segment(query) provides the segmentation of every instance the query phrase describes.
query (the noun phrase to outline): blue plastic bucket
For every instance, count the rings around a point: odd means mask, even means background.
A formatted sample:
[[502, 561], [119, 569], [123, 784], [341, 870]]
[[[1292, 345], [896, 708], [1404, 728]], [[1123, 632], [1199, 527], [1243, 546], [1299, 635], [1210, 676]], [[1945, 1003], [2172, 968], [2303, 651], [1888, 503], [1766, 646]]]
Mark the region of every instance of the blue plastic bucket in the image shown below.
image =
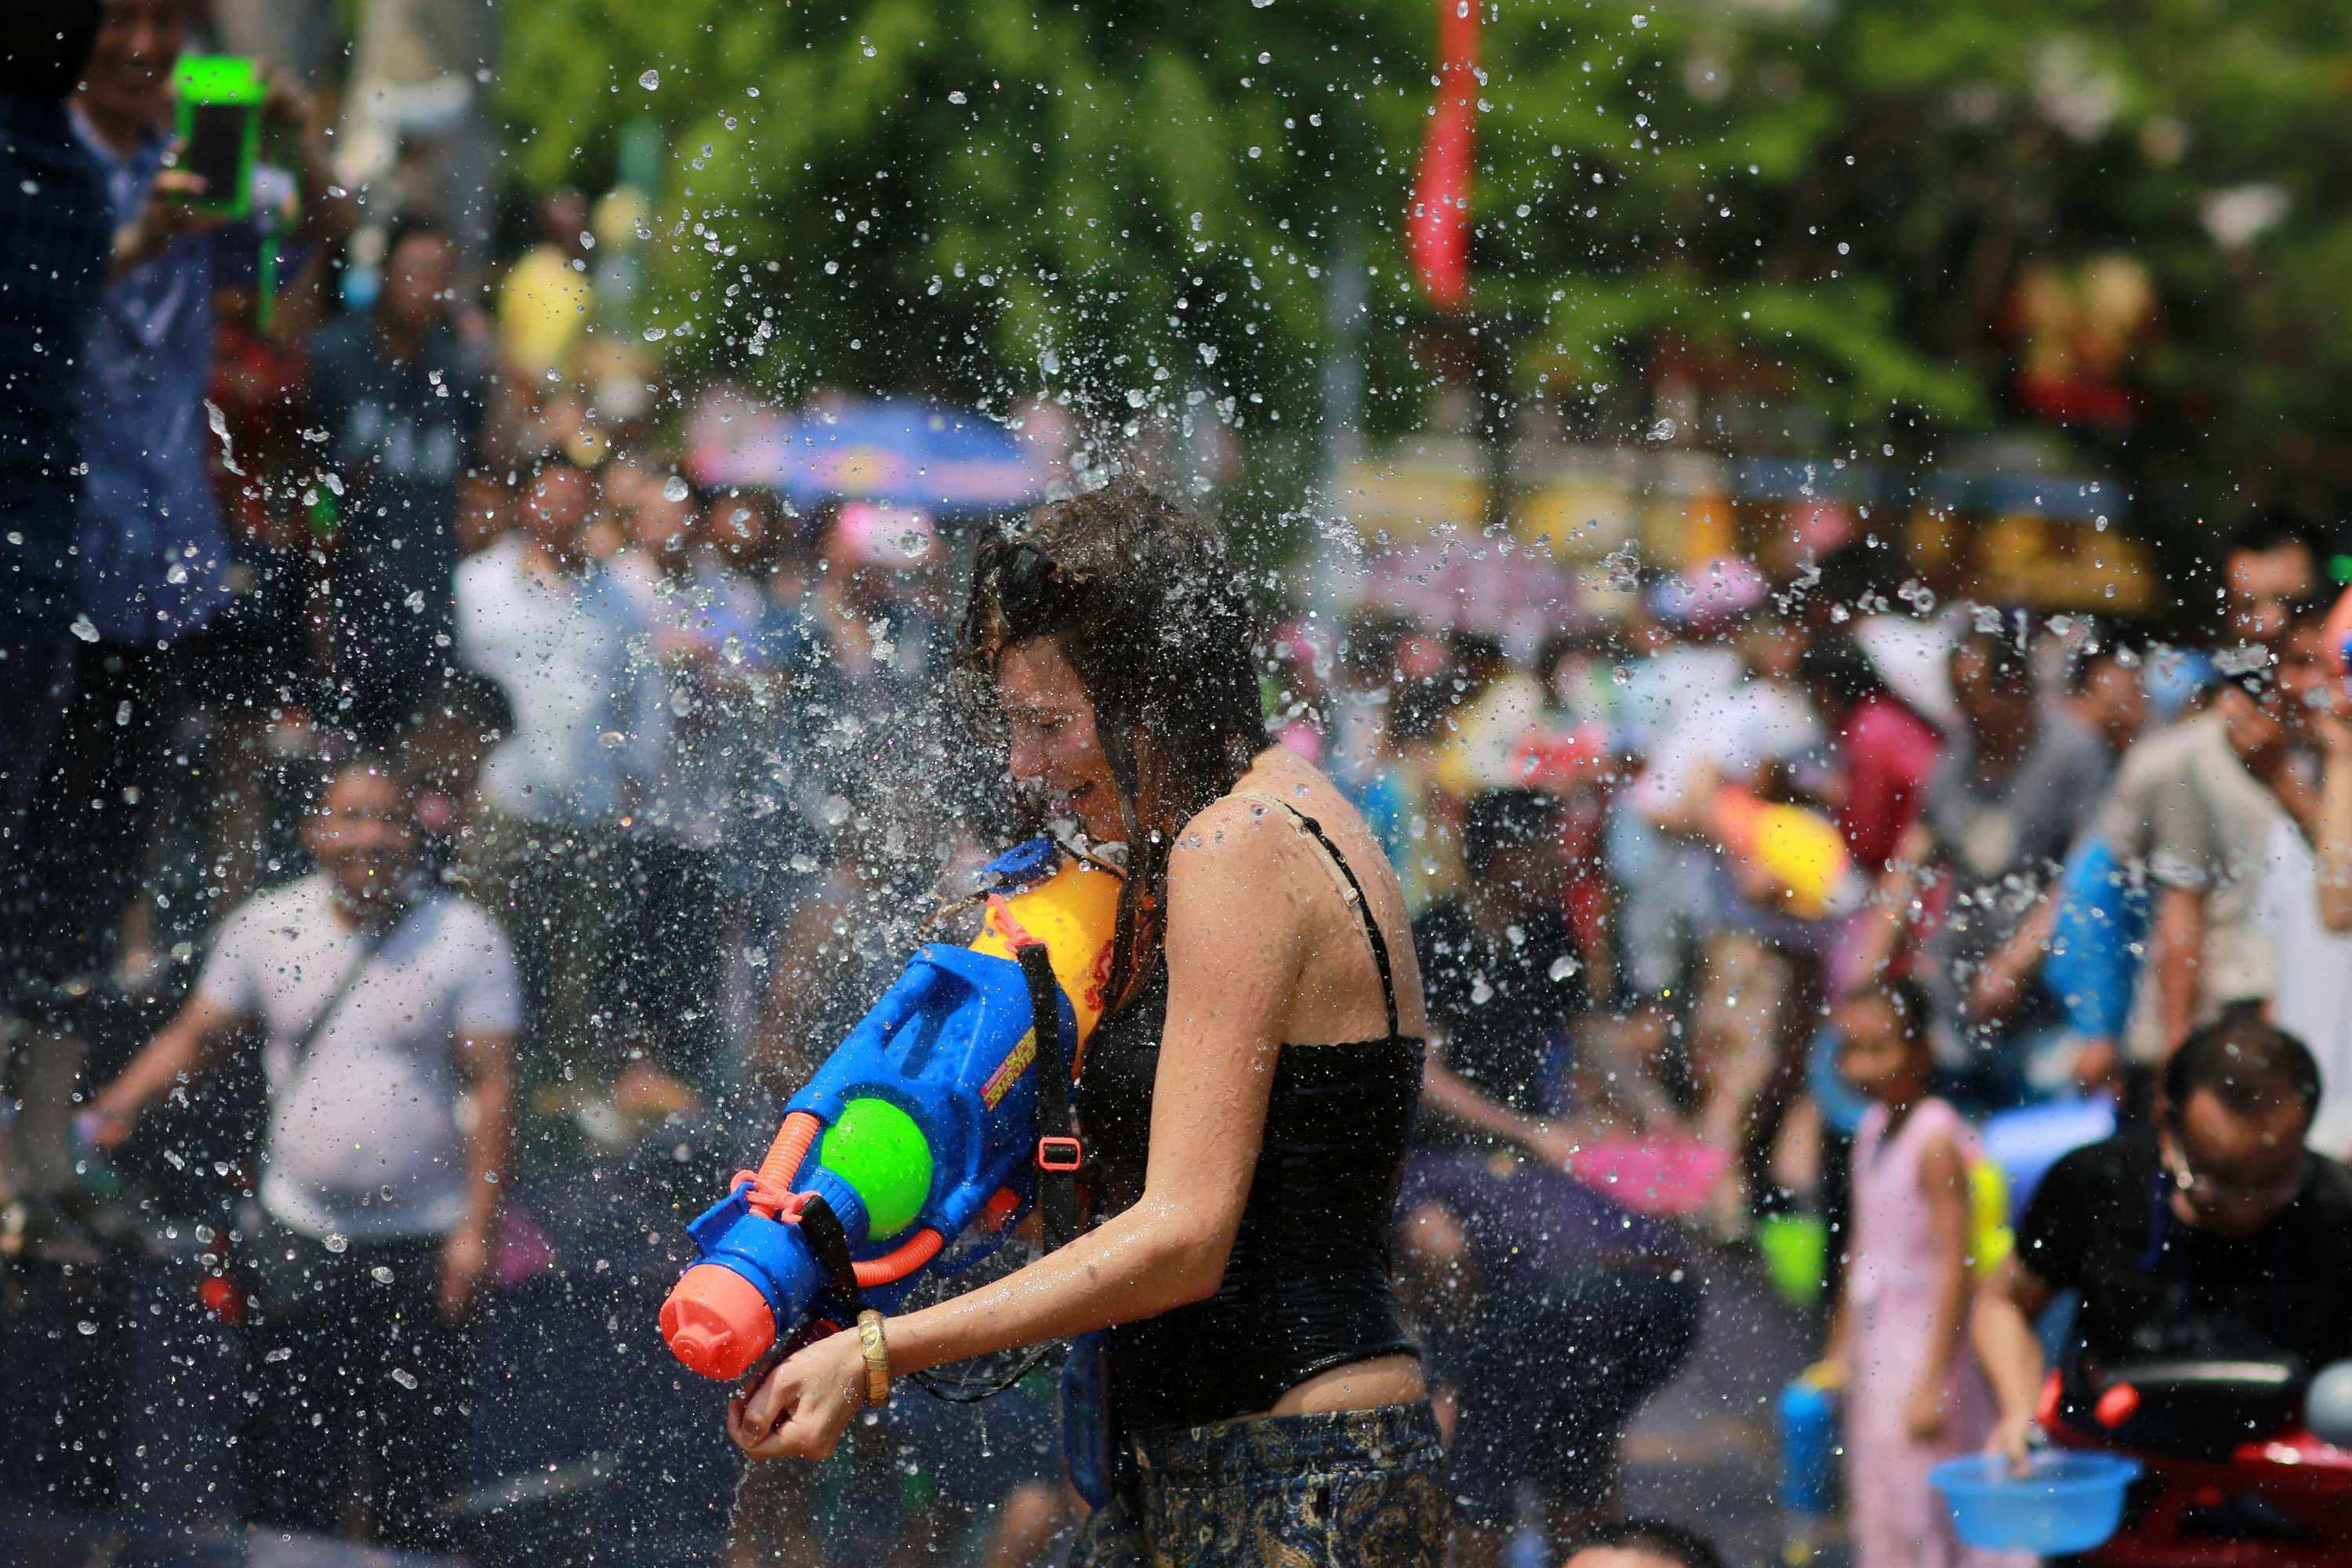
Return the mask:
[[1963, 1543], [1979, 1549], [2061, 1554], [2089, 1551], [2108, 1540], [2120, 1525], [2126, 1489], [2142, 1468], [2137, 1461], [2099, 1452], [2039, 1450], [2021, 1476], [2002, 1456], [1977, 1455], [1947, 1461], [1932, 1468], [1929, 1480], [1947, 1499], [1957, 1535]]

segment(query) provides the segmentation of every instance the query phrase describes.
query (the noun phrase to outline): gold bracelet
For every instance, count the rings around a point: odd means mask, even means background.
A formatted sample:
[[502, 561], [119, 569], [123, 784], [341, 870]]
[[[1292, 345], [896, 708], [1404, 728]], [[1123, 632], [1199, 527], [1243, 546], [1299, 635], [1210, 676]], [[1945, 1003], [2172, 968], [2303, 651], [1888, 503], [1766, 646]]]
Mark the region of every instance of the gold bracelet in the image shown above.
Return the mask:
[[888, 1353], [883, 1331], [883, 1315], [871, 1308], [859, 1311], [856, 1321], [866, 1368], [866, 1404], [873, 1408], [887, 1404], [890, 1389], [890, 1373]]

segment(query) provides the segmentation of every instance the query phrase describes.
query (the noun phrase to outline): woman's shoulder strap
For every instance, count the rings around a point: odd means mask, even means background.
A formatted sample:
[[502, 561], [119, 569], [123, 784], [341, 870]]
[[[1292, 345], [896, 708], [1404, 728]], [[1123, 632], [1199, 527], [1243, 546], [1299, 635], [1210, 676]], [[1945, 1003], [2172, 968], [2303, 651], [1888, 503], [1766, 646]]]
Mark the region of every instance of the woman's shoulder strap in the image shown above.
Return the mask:
[[1340, 850], [1317, 819], [1296, 805], [1270, 793], [1260, 791], [1235, 791], [1227, 798], [1274, 806], [1294, 818], [1316, 845], [1319, 858], [1343, 899], [1355, 909], [1370, 947], [1383, 995], [1389, 1038], [1397, 1037], [1401, 1022], [1390, 949], [1360, 883]]

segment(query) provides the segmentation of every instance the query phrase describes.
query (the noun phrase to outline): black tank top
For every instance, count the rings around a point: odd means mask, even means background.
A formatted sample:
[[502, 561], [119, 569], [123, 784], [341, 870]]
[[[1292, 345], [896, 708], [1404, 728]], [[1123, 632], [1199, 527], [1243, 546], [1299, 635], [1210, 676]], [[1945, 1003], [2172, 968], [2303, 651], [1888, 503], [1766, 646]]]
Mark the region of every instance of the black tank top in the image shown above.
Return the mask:
[[[1405, 1334], [1390, 1287], [1391, 1226], [1422, 1071], [1423, 1042], [1402, 1034], [1389, 949], [1358, 881], [1318, 822], [1276, 798], [1253, 795], [1290, 813], [1329, 858], [1361, 919], [1381, 982], [1390, 1032], [1380, 1041], [1283, 1046], [1277, 1055], [1260, 1154], [1223, 1278], [1212, 1298], [1109, 1330], [1108, 1364], [1113, 1413], [1128, 1432], [1201, 1426], [1262, 1412], [1307, 1378], [1336, 1366], [1418, 1348]], [[1094, 1209], [1104, 1215], [1129, 1206], [1142, 1195], [1154, 1084], [1169, 994], [1164, 958], [1127, 1005], [1104, 1019], [1088, 1043], [1075, 1100], [1088, 1147]]]

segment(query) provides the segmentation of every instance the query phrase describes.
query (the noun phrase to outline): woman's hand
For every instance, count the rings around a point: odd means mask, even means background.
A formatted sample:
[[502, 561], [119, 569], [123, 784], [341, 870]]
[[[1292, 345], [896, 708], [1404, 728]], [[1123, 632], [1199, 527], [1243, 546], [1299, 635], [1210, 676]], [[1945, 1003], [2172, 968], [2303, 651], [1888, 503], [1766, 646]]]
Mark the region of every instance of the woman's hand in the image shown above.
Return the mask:
[[2005, 1457], [2014, 1473], [2023, 1475], [2029, 1468], [2033, 1418], [2029, 1411], [2001, 1417], [1990, 1434], [1984, 1447], [1985, 1453]]
[[848, 1329], [814, 1342], [782, 1362], [754, 1386], [748, 1384], [730, 1402], [726, 1421], [729, 1437], [752, 1460], [790, 1456], [820, 1461], [833, 1455], [848, 1423], [861, 1406], [866, 1369], [859, 1334]]

